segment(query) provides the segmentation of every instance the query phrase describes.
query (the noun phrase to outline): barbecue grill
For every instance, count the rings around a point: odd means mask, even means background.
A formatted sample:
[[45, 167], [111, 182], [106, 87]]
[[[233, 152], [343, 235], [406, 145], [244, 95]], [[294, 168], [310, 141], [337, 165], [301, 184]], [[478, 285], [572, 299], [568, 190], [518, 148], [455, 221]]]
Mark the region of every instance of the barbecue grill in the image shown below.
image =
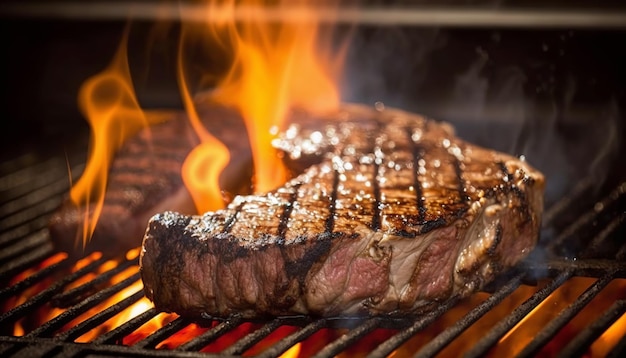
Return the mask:
[[[60, 75], [27, 74], [28, 84], [16, 83], [22, 68], [10, 77], [20, 104], [29, 102], [24, 96], [31, 95], [35, 105], [20, 112], [7, 100], [7, 118], [15, 118], [16, 129], [3, 126], [3, 150], [0, 161], [0, 355], [62, 357], [106, 356], [135, 357], [280, 356], [298, 346], [301, 354], [328, 357], [336, 355], [382, 357], [392, 354], [424, 357], [437, 355], [500, 356], [513, 350], [523, 357], [542, 355], [567, 357], [586, 355], [625, 356], [626, 350], [626, 172], [619, 157], [623, 150], [623, 74], [619, 71], [624, 59], [615, 48], [626, 35], [618, 22], [579, 23], [571, 21], [554, 29], [548, 22], [526, 26], [493, 20], [483, 27], [467, 22], [436, 23], [424, 19], [402, 25], [401, 30], [387, 24], [368, 24], [355, 34], [354, 58], [377, 49], [376, 40], [407, 38], [400, 34], [409, 33], [412, 44], [428, 51], [409, 52], [405, 47], [393, 49], [420, 58], [406, 73], [412, 80], [376, 98], [363, 79], [350, 93], [354, 100], [371, 101], [380, 100], [454, 122], [460, 136], [487, 146], [517, 154], [538, 149], [518, 142], [511, 146], [511, 138], [534, 138], [545, 120], [553, 120], [554, 134], [548, 144], [567, 149], [564, 157], [550, 158], [537, 167], [546, 173], [549, 185], [539, 246], [529, 258], [468, 299], [443, 301], [435, 311], [415, 317], [334, 317], [330, 318], [290, 317], [250, 321], [235, 316], [222, 321], [208, 316], [195, 321], [160, 312], [144, 304], [136, 252], [117, 257], [99, 256], [71, 257], [54, 250], [46, 228], [50, 214], [61, 204], [72, 182], [79, 177], [84, 167], [89, 133], [71, 101], [58, 93], [46, 97], [32, 88], [50, 89], [47, 76], [57, 79]], [[21, 15], [7, 18], [5, 25], [14, 30], [46, 25], [50, 30], [47, 34], [14, 31], [20, 40], [38, 45], [31, 48], [12, 39], [8, 43], [18, 54], [8, 55], [14, 64], [46, 47], [43, 57], [28, 60], [35, 66], [57, 66], [69, 79], [60, 88], [73, 92], [81, 80], [97, 71], [97, 64], [108, 62], [124, 20], [119, 18], [62, 20], [53, 15]], [[527, 49], [534, 49], [520, 67], [525, 76], [523, 101], [490, 94], [478, 112], [458, 100], [459, 83], [480, 84], [472, 68], [503, 92], [514, 81], [494, 81]], [[146, 79], [146, 83], [158, 83], [159, 90], [137, 90], [147, 105], [177, 107], [176, 93], [163, 91], [172, 77]], [[581, 141], [581, 134], [606, 123], [597, 118], [612, 118], [608, 127], [617, 138], [608, 146], [595, 146], [598, 141]], [[67, 57], [80, 56], [90, 63], [70, 71], [75, 62], [64, 63], [51, 48], [61, 44], [71, 49]], [[507, 121], [503, 106], [519, 105], [537, 121]], [[78, 30], [106, 40], [90, 45], [71, 37]], [[569, 99], [546, 101], [569, 93], [568, 78], [579, 84]], [[384, 73], [376, 88], [386, 88], [394, 74]], [[367, 62], [348, 71], [348, 76], [373, 68]], [[612, 11], [604, 9], [593, 14], [619, 13], [625, 10], [606, 2]], [[446, 71], [421, 74], [437, 62]], [[552, 40], [560, 42], [563, 37], [574, 38], [554, 51]], [[564, 160], [578, 168], [562, 174]], [[563, 60], [558, 50], [573, 54], [569, 61]], [[595, 53], [601, 58], [585, 59], [578, 55]], [[382, 49], [371, 57], [386, 60]]]

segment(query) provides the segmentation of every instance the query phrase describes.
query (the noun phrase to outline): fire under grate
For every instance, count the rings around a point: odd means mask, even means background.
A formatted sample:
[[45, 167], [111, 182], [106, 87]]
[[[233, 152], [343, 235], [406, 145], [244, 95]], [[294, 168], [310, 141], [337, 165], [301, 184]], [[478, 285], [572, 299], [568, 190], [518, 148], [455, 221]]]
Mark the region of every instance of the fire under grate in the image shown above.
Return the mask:
[[[519, 266], [503, 275], [482, 292], [464, 300], [452, 299], [443, 303], [434, 311], [418, 317], [394, 318], [340, 318], [280, 317], [272, 320], [251, 322], [235, 317], [225, 320], [204, 319], [198, 322], [160, 312], [148, 306], [111, 326], [110, 322], [145, 299], [138, 270], [138, 256], [70, 258], [56, 252], [49, 239], [46, 227], [48, 217], [60, 204], [69, 187], [67, 165], [81, 159], [30, 152], [0, 164], [0, 303], [3, 309], [0, 318], [0, 356], [90, 357], [97, 356], [138, 357], [175, 357], [239, 356], [278, 357], [300, 345], [300, 354], [326, 358], [338, 355], [380, 357], [391, 355], [424, 357], [451, 354], [473, 357], [499, 354], [512, 346], [521, 358], [535, 356], [541, 353], [565, 357], [602, 354], [613, 358], [626, 355], [626, 223], [626, 182], [615, 185], [598, 197], [591, 180], [582, 180], [572, 191], [545, 211], [540, 250]], [[84, 166], [74, 164], [70, 173], [76, 178]], [[549, 318], [528, 328], [526, 322], [537, 321], [537, 315]], [[159, 316], [161, 324], [150, 328]]]

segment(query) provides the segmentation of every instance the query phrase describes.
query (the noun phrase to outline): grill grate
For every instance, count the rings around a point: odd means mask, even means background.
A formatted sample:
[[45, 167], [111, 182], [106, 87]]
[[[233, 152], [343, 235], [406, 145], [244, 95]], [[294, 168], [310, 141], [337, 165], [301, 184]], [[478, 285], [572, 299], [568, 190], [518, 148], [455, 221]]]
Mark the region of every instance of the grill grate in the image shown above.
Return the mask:
[[[593, 281], [555, 315], [525, 342], [518, 354], [523, 357], [535, 356], [612, 285], [626, 279], [626, 244], [623, 239], [626, 215], [626, 183], [621, 183], [599, 200], [594, 199], [591, 180], [583, 181], [545, 213], [542, 240], [547, 248], [502, 277], [481, 294], [485, 298], [470, 306], [451, 324], [442, 324], [442, 320], [456, 307], [465, 303], [453, 298], [441, 304], [436, 310], [422, 316], [398, 319], [376, 318], [339, 318], [281, 317], [264, 322], [248, 322], [237, 316], [221, 321], [206, 317], [202, 322], [194, 322], [148, 308], [82, 344], [77, 343], [81, 336], [94, 331], [144, 298], [136, 257], [93, 257], [80, 266], [76, 258], [68, 258], [54, 251], [45, 228], [48, 216], [58, 206], [69, 187], [67, 164], [79, 160], [60, 156], [43, 158], [37, 153], [30, 153], [0, 164], [3, 174], [0, 178], [0, 283], [0, 304], [4, 305], [0, 319], [0, 356], [39, 356], [198, 357], [215, 356], [215, 352], [198, 352], [225, 338], [233, 340], [219, 349], [219, 355], [236, 356], [254, 353], [259, 357], [278, 357], [299, 342], [325, 342], [321, 347], [311, 343], [311, 354], [317, 357], [331, 357], [345, 352], [382, 358], [397, 350], [414, 354], [418, 357], [430, 357], [442, 353], [522, 288], [532, 292], [508, 310], [464, 352], [469, 357], [489, 355], [502, 339], [512, 333], [531, 313], [572, 280], [584, 277]], [[592, 318], [587, 325], [561, 344], [560, 356], [581, 355], [626, 312], [626, 297], [617, 295], [610, 306]], [[33, 327], [24, 327], [24, 336], [13, 336], [16, 323], [30, 319], [37, 311], [51, 306], [61, 312]], [[169, 317], [169, 322], [151, 331], [133, 344], [123, 344], [123, 339], [162, 316]], [[626, 353], [626, 325], [615, 333], [621, 337], [607, 355], [617, 357]], [[165, 349], [164, 342], [188, 331], [197, 332], [172, 350]], [[92, 309], [122, 291], [129, 292], [125, 297], [93, 314]], [[84, 167], [76, 165], [70, 173], [77, 176]], [[254, 348], [267, 341], [272, 343], [259, 352]], [[354, 350], [370, 344], [371, 351]], [[19, 297], [25, 298], [24, 302], [15, 302]], [[422, 334], [427, 341], [419, 343]]]

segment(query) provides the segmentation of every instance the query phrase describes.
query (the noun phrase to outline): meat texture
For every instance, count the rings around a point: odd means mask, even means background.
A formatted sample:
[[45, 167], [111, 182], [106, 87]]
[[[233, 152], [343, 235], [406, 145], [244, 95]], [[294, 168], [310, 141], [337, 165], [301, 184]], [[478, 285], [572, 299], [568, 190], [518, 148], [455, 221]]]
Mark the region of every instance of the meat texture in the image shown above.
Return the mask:
[[[200, 142], [189, 122], [180, 112], [170, 112], [170, 119], [145, 129], [128, 139], [116, 154], [111, 164], [102, 210], [92, 236], [83, 244], [83, 223], [86, 215], [93, 215], [96, 205], [77, 206], [68, 199], [52, 214], [48, 226], [51, 238], [57, 249], [78, 255], [93, 251], [101, 251], [111, 255], [124, 254], [130, 249], [140, 247], [148, 220], [155, 214], [168, 209], [190, 214], [197, 213], [192, 199], [182, 180], [181, 169], [186, 156]], [[251, 167], [251, 153], [246, 141], [240, 139], [245, 130], [242, 120], [234, 111], [214, 105], [204, 100], [198, 103], [198, 107], [212, 132], [231, 148], [233, 158], [220, 179], [225, 193], [241, 192], [250, 187]]]
[[158, 309], [192, 317], [203, 315], [256, 317], [306, 314], [316, 316], [401, 314], [426, 312], [443, 300], [456, 295], [462, 297], [479, 289], [501, 271], [519, 262], [531, 251], [537, 241], [543, 202], [544, 177], [526, 162], [510, 156], [467, 143], [455, 136], [450, 125], [398, 110], [387, 109], [382, 112], [356, 105], [346, 105], [336, 116], [336, 121], [303, 123], [290, 127], [276, 143], [292, 167], [307, 167], [304, 172], [276, 190], [263, 195], [238, 196], [226, 209], [197, 216], [188, 216], [169, 211], [155, 215], [150, 221], [143, 241], [141, 272], [146, 294]]

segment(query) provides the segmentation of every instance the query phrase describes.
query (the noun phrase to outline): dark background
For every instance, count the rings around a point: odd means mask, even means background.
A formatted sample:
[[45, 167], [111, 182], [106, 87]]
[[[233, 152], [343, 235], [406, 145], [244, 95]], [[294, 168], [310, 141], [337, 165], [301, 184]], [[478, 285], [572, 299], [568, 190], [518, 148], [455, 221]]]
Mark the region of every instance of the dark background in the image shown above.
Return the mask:
[[[626, 27], [599, 26], [563, 28], [550, 26], [510, 27], [420, 26], [412, 26], [359, 26], [353, 31], [342, 83], [343, 100], [371, 104], [378, 101], [453, 123], [463, 138], [516, 155], [523, 155], [548, 176], [547, 202], [564, 195], [578, 180], [591, 176], [600, 189], [626, 179], [623, 168], [626, 65]], [[1, 73], [2, 99], [0, 105], [2, 159], [8, 159], [31, 148], [45, 147], [50, 143], [73, 143], [89, 131], [77, 105], [78, 90], [84, 80], [105, 68], [110, 61], [128, 24], [127, 19], [88, 20], [8, 14], [4, 2], [0, 6]], [[175, 60], [179, 25], [175, 21], [155, 35], [154, 22], [143, 20], [130, 23], [129, 60], [138, 98], [144, 108], [181, 108], [175, 73]], [[566, 11], [584, 10], [624, 13], [626, 9], [619, 1], [439, 1], [436, 5], [461, 6], [472, 9], [499, 9], [542, 8]], [[363, 6], [431, 6], [432, 1], [366, 1]], [[199, 51], [194, 59], [206, 67], [222, 68], [218, 54]], [[338, 36], [346, 33], [348, 29], [339, 27]]]

